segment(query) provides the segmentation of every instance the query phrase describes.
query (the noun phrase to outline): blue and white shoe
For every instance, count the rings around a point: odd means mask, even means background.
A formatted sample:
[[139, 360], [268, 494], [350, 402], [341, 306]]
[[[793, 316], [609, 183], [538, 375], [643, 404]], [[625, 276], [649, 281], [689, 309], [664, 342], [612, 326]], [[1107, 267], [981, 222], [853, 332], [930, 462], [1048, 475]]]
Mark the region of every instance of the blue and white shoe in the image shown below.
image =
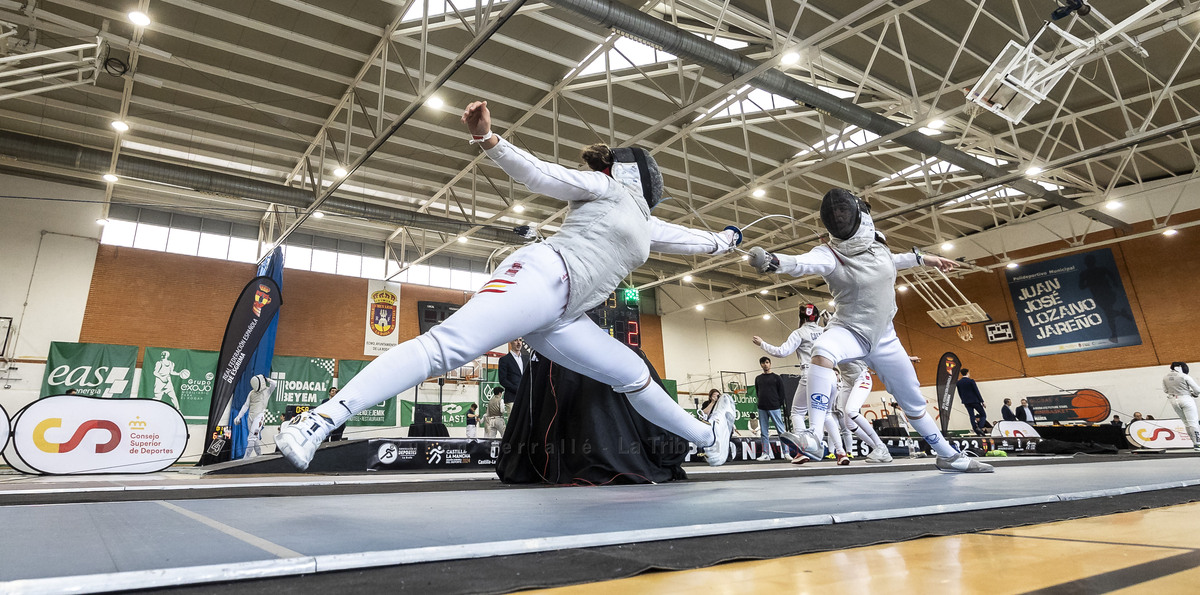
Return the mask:
[[811, 430], [805, 430], [798, 433], [794, 434], [794, 440], [799, 448], [801, 453], [791, 460], [793, 464], [802, 464], [808, 461], [818, 461], [822, 460], [824, 453], [824, 447]]
[[278, 451], [300, 471], [306, 470], [320, 444], [324, 441], [335, 427], [332, 419], [325, 415], [309, 410], [297, 416], [285, 424], [275, 438]]

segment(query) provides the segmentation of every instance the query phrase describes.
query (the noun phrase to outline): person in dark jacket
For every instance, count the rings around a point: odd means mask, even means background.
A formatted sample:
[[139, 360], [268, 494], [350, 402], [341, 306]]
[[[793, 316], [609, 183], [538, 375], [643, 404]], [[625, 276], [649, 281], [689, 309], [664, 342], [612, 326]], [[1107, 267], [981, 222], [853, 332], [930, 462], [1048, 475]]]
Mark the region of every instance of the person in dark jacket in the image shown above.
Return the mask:
[[782, 407], [784, 400], [785, 390], [782, 378], [777, 374], [771, 372], [771, 359], [765, 356], [759, 360], [763, 373], [755, 378], [758, 415], [761, 422], [760, 430], [762, 453], [758, 459], [760, 461], [768, 461], [772, 459], [769, 437], [770, 424], [774, 422], [777, 433], [785, 431], [782, 419]]
[[498, 382], [504, 390], [503, 398], [504, 404], [511, 404], [515, 401], [523, 372], [529, 366], [529, 356], [523, 348], [523, 342], [519, 338], [509, 342], [509, 353], [500, 358], [498, 364]]
[[1011, 407], [1012, 402], [1010, 398], [1004, 398], [1003, 405], [1001, 410], [1003, 421], [1018, 421], [1016, 414], [1013, 411]]
[[956, 385], [958, 394], [962, 403], [967, 410], [972, 428], [976, 435], [984, 435], [982, 428], [990, 425], [987, 419], [984, 402], [975, 380], [969, 377], [969, 369], [963, 368], [961, 372], [961, 376]]

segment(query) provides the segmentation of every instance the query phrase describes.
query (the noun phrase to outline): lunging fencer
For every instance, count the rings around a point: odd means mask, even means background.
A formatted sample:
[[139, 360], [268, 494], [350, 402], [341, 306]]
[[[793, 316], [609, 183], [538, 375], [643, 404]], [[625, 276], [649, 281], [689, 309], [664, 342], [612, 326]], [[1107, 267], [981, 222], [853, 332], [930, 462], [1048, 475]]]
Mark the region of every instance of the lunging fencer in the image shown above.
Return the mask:
[[653, 158], [643, 149], [591, 145], [581, 155], [591, 171], [581, 171], [542, 161], [493, 134], [487, 102], [477, 101], [468, 105], [461, 118], [474, 140], [511, 178], [527, 186], [529, 191], [567, 202], [568, 212], [558, 232], [547, 240], [518, 249], [498, 266], [493, 276], [460, 310], [426, 333], [390, 349], [353, 378], [333, 400], [307, 412], [285, 426], [275, 440], [280, 450], [298, 469], [305, 470], [325, 435], [356, 413], [466, 363], [498, 345], [521, 336], [536, 351], [564, 367], [614, 387], [647, 420], [690, 441], [704, 450], [709, 465], [725, 463], [736, 413], [731, 399], [723, 396], [707, 423], [690, 415], [651, 378], [649, 369], [637, 354], [598, 327], [584, 312], [604, 302], [621, 281], [647, 260], [650, 250], [678, 254], [720, 254], [732, 249], [741, 236], [735, 228], [717, 232], [695, 230], [653, 218], [650, 211], [663, 197], [662, 177]]
[[1200, 451], [1200, 423], [1198, 419], [1196, 397], [1200, 397], [1200, 387], [1194, 379], [1190, 377], [1188, 364], [1182, 362], [1172, 362], [1170, 370], [1164, 377], [1162, 382], [1164, 391], [1171, 405], [1183, 423], [1193, 444], [1193, 450]]
[[250, 381], [251, 390], [248, 394], [243, 406], [234, 420], [234, 425], [240, 425], [243, 419], [249, 419], [247, 446], [244, 457], [249, 460], [262, 454], [261, 450], [262, 432], [264, 428], [267, 404], [277, 385], [276, 381], [259, 374], [252, 377]]
[[815, 343], [808, 379], [811, 431], [801, 434], [803, 453], [813, 460], [821, 458], [824, 421], [830, 410], [837, 381], [833, 369], [839, 362], [860, 359], [876, 372], [901, 405], [912, 426], [937, 453], [936, 468], [945, 471], [970, 472], [992, 472], [993, 468], [960, 452], [942, 437], [934, 420], [927, 413], [914, 367], [894, 331], [892, 320], [897, 310], [894, 285], [898, 270], [924, 264], [948, 271], [955, 267], [954, 261], [914, 251], [902, 254], [893, 254], [876, 231], [867, 204], [847, 189], [834, 188], [824, 195], [820, 209], [821, 219], [830, 236], [828, 244], [823, 244], [802, 255], [775, 255], [757, 247], [750, 249], [750, 264], [761, 272], [779, 272], [798, 277], [813, 274], [824, 278], [839, 308]]
[[801, 378], [794, 395], [790, 416], [793, 432], [798, 432], [807, 428], [806, 420], [808, 412], [808, 395], [806, 379], [812, 356], [812, 349], [816, 339], [824, 329], [817, 323], [820, 313], [814, 304], [809, 303], [801, 306], [799, 313], [801, 325], [791, 333], [782, 345], [776, 346], [768, 343], [758, 336], [752, 336], [753, 343], [772, 356], [780, 359], [795, 353], [799, 360], [800, 374]]

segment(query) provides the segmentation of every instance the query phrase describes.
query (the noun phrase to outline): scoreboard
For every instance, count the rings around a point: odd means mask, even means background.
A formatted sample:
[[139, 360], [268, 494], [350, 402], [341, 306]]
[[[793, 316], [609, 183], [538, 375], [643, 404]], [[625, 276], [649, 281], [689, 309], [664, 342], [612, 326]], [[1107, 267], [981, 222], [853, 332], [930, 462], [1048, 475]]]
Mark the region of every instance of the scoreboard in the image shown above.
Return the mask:
[[639, 291], [634, 288], [619, 288], [602, 304], [588, 311], [587, 315], [599, 326], [615, 338], [625, 344], [637, 348], [641, 348], [640, 323], [640, 308]]

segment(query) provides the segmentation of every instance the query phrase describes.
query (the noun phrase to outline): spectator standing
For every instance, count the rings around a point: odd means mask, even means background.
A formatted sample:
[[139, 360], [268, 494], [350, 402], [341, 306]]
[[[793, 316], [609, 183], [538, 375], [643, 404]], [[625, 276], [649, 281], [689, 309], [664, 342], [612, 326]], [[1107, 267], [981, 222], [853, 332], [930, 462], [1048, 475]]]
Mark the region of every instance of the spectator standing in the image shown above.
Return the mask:
[[1010, 398], [1004, 398], [1003, 403], [1002, 410], [1001, 410], [1003, 421], [1018, 421], [1018, 418], [1011, 408], [1012, 402]]
[[785, 431], [782, 420], [782, 405], [784, 400], [785, 390], [782, 378], [777, 374], [771, 372], [771, 361], [770, 357], [762, 356], [759, 361], [763, 373], [756, 377], [755, 381], [758, 415], [761, 422], [760, 430], [762, 453], [758, 459], [760, 461], [768, 461], [772, 459], [769, 438], [770, 423], [774, 422], [777, 434]]
[[980, 436], [984, 435], [982, 427], [990, 425], [987, 420], [984, 401], [974, 379], [969, 377], [970, 370], [964, 367], [961, 372], [961, 377], [958, 381], [956, 386], [959, 398], [969, 414], [971, 426], [976, 435]]

